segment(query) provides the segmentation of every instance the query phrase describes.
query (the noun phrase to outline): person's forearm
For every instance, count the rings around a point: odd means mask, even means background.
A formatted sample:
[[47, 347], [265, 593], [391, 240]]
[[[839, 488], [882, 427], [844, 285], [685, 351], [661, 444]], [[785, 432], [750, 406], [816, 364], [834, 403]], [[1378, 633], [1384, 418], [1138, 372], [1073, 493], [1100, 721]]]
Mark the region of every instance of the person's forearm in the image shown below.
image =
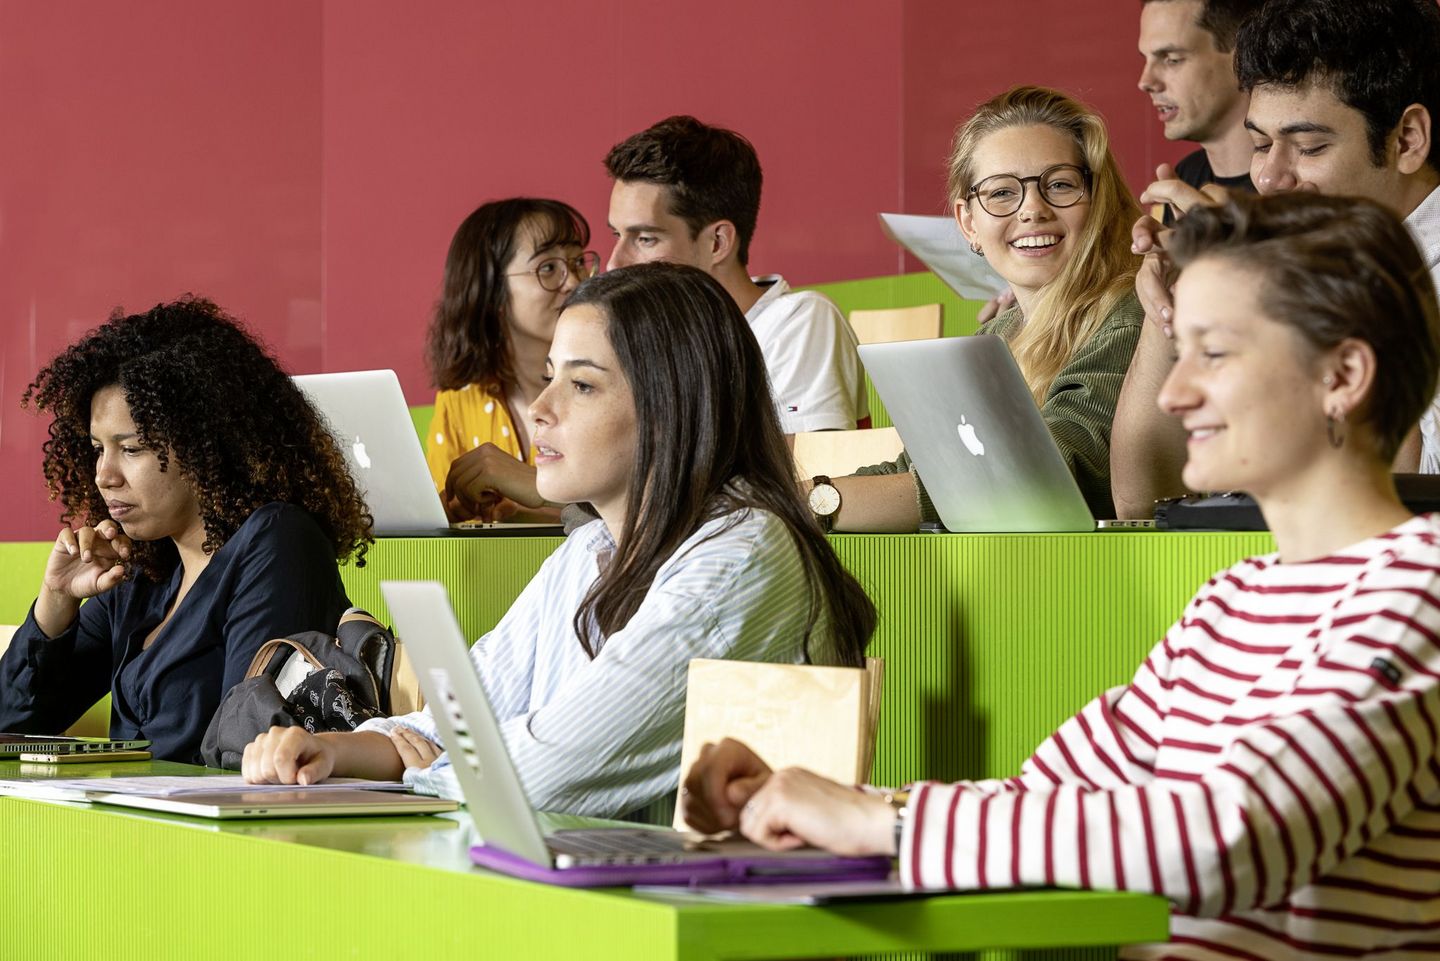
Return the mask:
[[328, 743], [334, 753], [334, 766], [330, 776], [343, 777], [357, 777], [374, 780], [395, 781], [403, 775], [404, 767], [399, 755], [388, 736], [374, 731], [365, 732], [321, 733], [316, 736]]
[[894, 532], [916, 532], [921, 522], [914, 475], [907, 472], [886, 475], [854, 475], [832, 479], [841, 497], [840, 507], [835, 517], [834, 529], [838, 531], [875, 533]]
[[1181, 475], [1186, 459], [1185, 433], [1178, 419], [1161, 411], [1157, 404], [1159, 393], [1173, 363], [1169, 342], [1154, 322], [1147, 320], [1119, 397], [1111, 430], [1110, 451], [1111, 492], [1117, 514], [1121, 519], [1151, 517], [1156, 500], [1186, 493]]
[[74, 623], [80, 608], [80, 600], [69, 596], [52, 592], [42, 587], [34, 606], [34, 615], [37, 626], [48, 638], [54, 638], [64, 633]]

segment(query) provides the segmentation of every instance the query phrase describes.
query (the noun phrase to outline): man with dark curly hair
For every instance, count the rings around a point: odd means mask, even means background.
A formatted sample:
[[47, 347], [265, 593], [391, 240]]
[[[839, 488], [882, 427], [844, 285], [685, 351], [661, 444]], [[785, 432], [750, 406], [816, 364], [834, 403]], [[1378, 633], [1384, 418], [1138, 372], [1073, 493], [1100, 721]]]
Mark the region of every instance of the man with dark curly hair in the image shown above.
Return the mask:
[[332, 631], [349, 604], [335, 564], [353, 557], [362, 564], [372, 521], [338, 446], [308, 401], [260, 344], [213, 303], [189, 297], [131, 317], [117, 313], [42, 369], [22, 401], [54, 416], [44, 448], [44, 472], [51, 494], [63, 504], [62, 523], [34, 605], [0, 662], [0, 731], [58, 734], [108, 692], [112, 693], [110, 736], [148, 739], [157, 758], [196, 762], [203, 733], [226, 691], [242, 679], [257, 649], [265, 640], [307, 630]]

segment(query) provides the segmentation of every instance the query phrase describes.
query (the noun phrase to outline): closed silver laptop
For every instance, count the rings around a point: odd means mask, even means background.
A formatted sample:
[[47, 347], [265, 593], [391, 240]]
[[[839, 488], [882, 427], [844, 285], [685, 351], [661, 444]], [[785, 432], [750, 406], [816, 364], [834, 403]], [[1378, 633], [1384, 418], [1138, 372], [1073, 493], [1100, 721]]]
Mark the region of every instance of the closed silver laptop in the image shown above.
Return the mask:
[[1047, 426], [1003, 337], [990, 335], [860, 345], [860, 356], [947, 530], [955, 532], [1057, 532], [1094, 530], [1093, 517]]

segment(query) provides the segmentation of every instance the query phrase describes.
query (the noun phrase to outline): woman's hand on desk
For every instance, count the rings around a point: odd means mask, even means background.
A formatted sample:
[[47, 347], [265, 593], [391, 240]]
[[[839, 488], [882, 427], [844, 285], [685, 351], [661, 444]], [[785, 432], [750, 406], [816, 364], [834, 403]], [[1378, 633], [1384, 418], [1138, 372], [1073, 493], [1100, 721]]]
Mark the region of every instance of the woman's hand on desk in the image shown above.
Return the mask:
[[246, 746], [242, 759], [242, 776], [251, 783], [292, 784], [308, 785], [317, 783], [330, 776], [346, 776], [380, 780], [398, 780], [408, 766], [428, 766], [441, 752], [441, 748], [418, 735], [406, 738], [404, 750], [395, 736], [372, 731], [312, 734], [302, 728], [275, 726]]
[[893, 854], [896, 812], [883, 797], [843, 785], [797, 767], [775, 772], [745, 744], [728, 737], [717, 744], [706, 744], [685, 778], [681, 794], [682, 811], [687, 824], [706, 835], [737, 828], [749, 839], [771, 850], [788, 850], [808, 844], [845, 856]]
[[534, 467], [487, 442], [457, 458], [451, 465], [442, 498], [451, 517], [457, 520], [476, 518], [487, 521], [504, 520], [520, 508], [540, 508], [547, 505], [536, 489], [536, 471]]
[[883, 797], [842, 784], [800, 768], [787, 768], [774, 773], [740, 810], [740, 830], [746, 838], [770, 850], [788, 850], [808, 845], [844, 856], [895, 855], [896, 811]]
[[60, 532], [47, 562], [35, 611], [37, 624], [47, 636], [54, 637], [64, 632], [78, 613], [79, 601], [108, 591], [122, 581], [127, 571], [126, 563], [131, 556], [133, 543], [114, 520], [106, 519], [94, 527], [84, 526], [74, 530], [67, 528]]
[[713, 834], [736, 829], [739, 825], [739, 811], [772, 774], [769, 766], [744, 743], [726, 737], [717, 744], [708, 743], [702, 746], [699, 756], [686, 775], [681, 790], [681, 804], [683, 817], [690, 826], [703, 834]]
[[404, 768], [428, 768], [443, 752], [441, 747], [418, 733], [406, 727], [397, 727], [387, 734], [399, 757]]
[[242, 775], [248, 783], [309, 785], [322, 781], [334, 771], [336, 758], [334, 747], [324, 739], [299, 727], [277, 727], [261, 734], [246, 746], [242, 756]]

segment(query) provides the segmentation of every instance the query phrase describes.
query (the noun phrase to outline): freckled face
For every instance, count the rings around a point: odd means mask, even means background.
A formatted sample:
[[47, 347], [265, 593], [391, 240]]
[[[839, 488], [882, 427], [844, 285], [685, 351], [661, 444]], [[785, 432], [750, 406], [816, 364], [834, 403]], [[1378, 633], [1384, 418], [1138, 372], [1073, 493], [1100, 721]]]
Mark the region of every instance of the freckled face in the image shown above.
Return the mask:
[[562, 312], [547, 363], [548, 385], [530, 408], [534, 429], [538, 491], [545, 499], [558, 503], [589, 502], [615, 534], [623, 528], [638, 440], [634, 398], [608, 336], [608, 318], [595, 306], [579, 305]]

